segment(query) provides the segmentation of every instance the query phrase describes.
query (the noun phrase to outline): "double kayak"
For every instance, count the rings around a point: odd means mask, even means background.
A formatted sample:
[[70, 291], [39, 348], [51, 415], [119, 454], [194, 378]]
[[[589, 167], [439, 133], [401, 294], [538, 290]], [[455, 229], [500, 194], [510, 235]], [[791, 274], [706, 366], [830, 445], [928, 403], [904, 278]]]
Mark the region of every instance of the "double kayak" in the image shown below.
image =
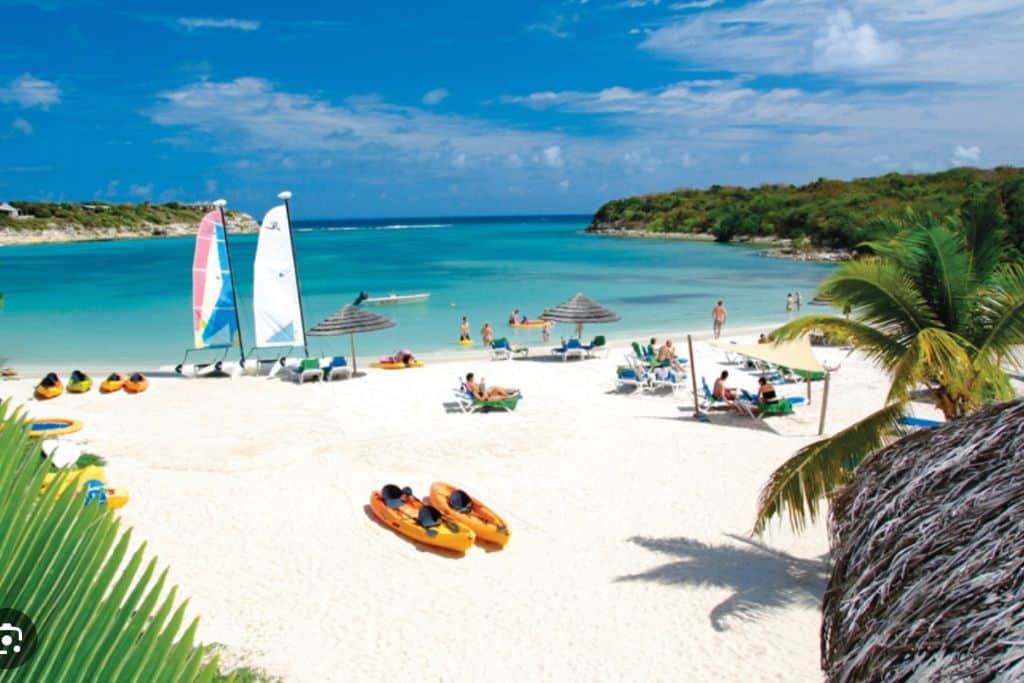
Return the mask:
[[[75, 493], [85, 494], [84, 505], [95, 502], [110, 509], [118, 509], [127, 504], [129, 497], [127, 490], [118, 488], [110, 488], [105, 485], [106, 478], [104, 470], [97, 466], [86, 466], [72, 473], [67, 474], [61, 478], [57, 493], [58, 498], [69, 488], [73, 486]], [[61, 473], [50, 473], [45, 475], [40, 492], [44, 493]]]
[[92, 378], [78, 370], [74, 370], [69, 378], [67, 388], [70, 393], [85, 393], [89, 391], [93, 384]]
[[37, 399], [44, 400], [51, 399], [56, 397], [63, 393], [64, 389], [62, 382], [56, 373], [51, 372], [46, 375], [35, 388], [35, 395]]
[[424, 367], [424, 363], [417, 361], [412, 361], [407, 364], [401, 361], [389, 361], [387, 362], [374, 362], [370, 363], [370, 367], [374, 368], [390, 370], [395, 370], [413, 368], [420, 368]]
[[476, 537], [474, 530], [451, 519], [445, 518], [437, 508], [425, 504], [413, 495], [411, 489], [388, 484], [379, 491], [373, 491], [370, 498], [371, 511], [380, 522], [412, 541], [447, 550], [463, 553], [473, 545]]
[[112, 373], [101, 383], [100, 388], [101, 393], [110, 393], [118, 391], [124, 387], [125, 382], [124, 377], [116, 373]]
[[141, 373], [134, 373], [125, 381], [123, 387], [126, 392], [131, 393], [140, 393], [146, 390], [149, 385], [148, 379]]
[[510, 531], [504, 520], [496, 513], [481, 502], [455, 486], [444, 482], [436, 482], [431, 485], [429, 501], [445, 516], [472, 530], [476, 535], [477, 539], [503, 547], [510, 541]]

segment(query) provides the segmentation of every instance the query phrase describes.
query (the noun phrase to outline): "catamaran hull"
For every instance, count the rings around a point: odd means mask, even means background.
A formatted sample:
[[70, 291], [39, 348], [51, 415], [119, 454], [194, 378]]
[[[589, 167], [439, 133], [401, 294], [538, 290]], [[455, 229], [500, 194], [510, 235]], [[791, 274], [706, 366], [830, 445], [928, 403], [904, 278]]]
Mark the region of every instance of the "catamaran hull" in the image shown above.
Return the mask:
[[430, 294], [416, 294], [414, 295], [400, 295], [384, 297], [373, 297], [365, 299], [363, 303], [375, 305], [386, 305], [409, 304], [420, 303], [424, 302], [429, 298]]

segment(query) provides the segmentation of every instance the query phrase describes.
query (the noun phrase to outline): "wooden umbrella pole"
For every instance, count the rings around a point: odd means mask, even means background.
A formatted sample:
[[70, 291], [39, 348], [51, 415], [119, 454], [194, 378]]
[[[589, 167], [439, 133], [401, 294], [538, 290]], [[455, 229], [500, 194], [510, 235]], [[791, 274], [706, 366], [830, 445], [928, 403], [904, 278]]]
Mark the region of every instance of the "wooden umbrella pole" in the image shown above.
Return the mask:
[[350, 333], [351, 350], [353, 371], [353, 377], [357, 371], [357, 363], [355, 350], [354, 337], [354, 333]]
[[690, 364], [690, 371], [693, 391], [694, 409], [694, 417], [699, 417], [700, 415], [699, 402], [697, 392], [696, 376], [694, 355], [691, 335], [687, 335]]
[[820, 417], [818, 434], [820, 437], [824, 433], [827, 404], [830, 382], [830, 372], [825, 372], [824, 385]]
[[811, 379], [812, 375], [811, 371], [805, 371], [805, 380], [807, 384], [807, 401], [809, 406], [812, 402], [811, 387]]

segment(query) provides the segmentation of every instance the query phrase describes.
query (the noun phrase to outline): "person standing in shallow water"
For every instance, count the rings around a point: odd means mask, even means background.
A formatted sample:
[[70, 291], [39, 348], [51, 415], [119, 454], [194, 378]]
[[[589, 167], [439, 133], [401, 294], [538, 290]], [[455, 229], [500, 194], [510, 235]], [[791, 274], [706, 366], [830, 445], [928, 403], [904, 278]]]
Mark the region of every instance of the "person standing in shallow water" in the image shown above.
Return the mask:
[[470, 340], [469, 325], [468, 318], [464, 316], [461, 323], [460, 328], [460, 341], [466, 341]]
[[721, 299], [712, 310], [713, 330], [713, 336], [716, 340], [720, 338], [722, 328], [727, 318], [727, 312]]
[[798, 290], [795, 295], [795, 303], [797, 312], [799, 312], [801, 308], [802, 304], [802, 295]]
[[794, 302], [793, 297], [791, 293], [787, 293], [786, 300], [786, 309], [787, 313], [791, 313], [793, 309]]

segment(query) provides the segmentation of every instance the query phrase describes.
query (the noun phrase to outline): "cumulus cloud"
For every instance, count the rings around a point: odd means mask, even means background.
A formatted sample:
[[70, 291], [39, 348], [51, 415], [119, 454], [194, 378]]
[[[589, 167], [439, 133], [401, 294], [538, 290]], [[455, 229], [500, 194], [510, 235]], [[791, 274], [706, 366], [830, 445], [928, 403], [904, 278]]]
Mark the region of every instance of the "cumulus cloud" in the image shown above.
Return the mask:
[[668, 7], [673, 10], [678, 11], [693, 9], [707, 9], [715, 6], [721, 3], [723, 0], [695, 0], [690, 2], [683, 2], [673, 3]]
[[562, 154], [561, 147], [557, 145], [552, 145], [543, 150], [542, 155], [544, 163], [548, 166], [557, 168], [564, 166], [565, 163]]
[[899, 58], [901, 50], [897, 42], [882, 40], [874, 27], [867, 23], [856, 25], [849, 11], [842, 9], [831, 16], [824, 34], [814, 41], [815, 55], [814, 64], [817, 69], [823, 71], [866, 68], [891, 63]]
[[26, 136], [32, 135], [33, 131], [33, 127], [29, 121], [19, 117], [14, 120], [12, 124], [14, 130]]
[[427, 105], [436, 105], [448, 97], [449, 91], [443, 88], [436, 88], [425, 93], [422, 98], [422, 102]]
[[154, 184], [151, 183], [147, 184], [132, 184], [129, 188], [129, 194], [135, 197], [143, 198], [147, 198], [152, 196], [154, 188]]
[[953, 151], [953, 155], [952, 162], [957, 165], [971, 165], [980, 162], [982, 154], [982, 150], [977, 146], [969, 146], [957, 145]]
[[24, 73], [10, 82], [4, 87], [0, 87], [0, 101], [16, 103], [23, 108], [31, 108], [36, 107], [46, 110], [52, 105], [59, 103], [61, 99], [61, 91], [55, 83], [37, 78], [28, 73]]
[[247, 19], [233, 18], [186, 17], [176, 19], [179, 26], [188, 30], [211, 29], [221, 29], [234, 30], [246, 32], [256, 31], [260, 29], [261, 25], [260, 21]]

